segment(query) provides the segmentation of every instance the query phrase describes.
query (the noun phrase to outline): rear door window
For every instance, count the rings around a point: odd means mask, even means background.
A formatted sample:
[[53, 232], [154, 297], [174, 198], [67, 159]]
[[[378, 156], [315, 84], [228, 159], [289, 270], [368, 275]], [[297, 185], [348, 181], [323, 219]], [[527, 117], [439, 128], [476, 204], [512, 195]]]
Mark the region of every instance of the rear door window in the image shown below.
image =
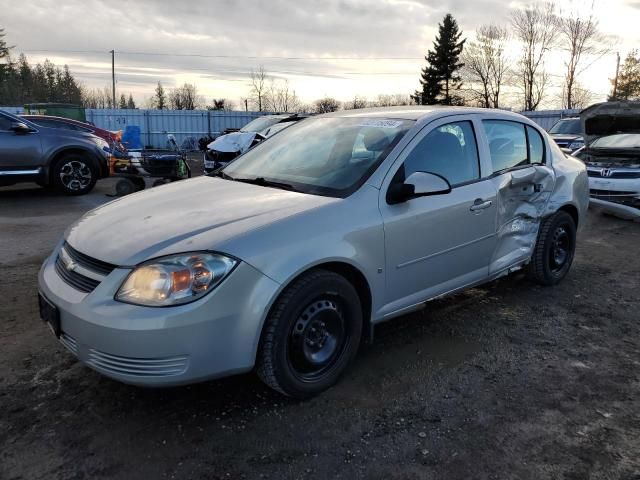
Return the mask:
[[493, 172], [497, 172], [530, 164], [528, 150], [527, 137], [525, 131], [525, 125], [519, 122], [498, 120], [484, 120], [483, 123], [488, 140], [493, 170]]

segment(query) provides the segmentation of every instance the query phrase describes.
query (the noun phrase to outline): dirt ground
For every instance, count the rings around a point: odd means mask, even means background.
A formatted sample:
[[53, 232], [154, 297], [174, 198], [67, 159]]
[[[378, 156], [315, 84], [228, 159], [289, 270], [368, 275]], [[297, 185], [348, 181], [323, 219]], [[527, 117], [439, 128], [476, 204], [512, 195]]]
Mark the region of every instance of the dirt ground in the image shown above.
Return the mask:
[[374, 343], [362, 348], [355, 365], [338, 385], [306, 403], [287, 400], [263, 386], [252, 374], [187, 387], [153, 390], [127, 386], [105, 378], [78, 363], [54, 338], [37, 316], [36, 279], [38, 269], [69, 223], [91, 208], [110, 199], [105, 195], [112, 186], [106, 181], [87, 197], [63, 198], [29, 185], [0, 189], [0, 479], [236, 479], [240, 478], [509, 479], [640, 479], [640, 225], [591, 213], [580, 236], [574, 267], [563, 283], [553, 288], [537, 287], [519, 274], [428, 305], [428, 309], [379, 327]]

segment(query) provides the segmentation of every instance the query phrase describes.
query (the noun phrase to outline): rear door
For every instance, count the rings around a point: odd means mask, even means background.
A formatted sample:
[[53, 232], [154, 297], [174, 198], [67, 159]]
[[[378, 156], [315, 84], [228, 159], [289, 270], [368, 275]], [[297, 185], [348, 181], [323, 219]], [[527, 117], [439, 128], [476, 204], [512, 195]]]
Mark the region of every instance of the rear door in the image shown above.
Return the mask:
[[41, 144], [38, 132], [26, 133], [16, 133], [11, 130], [12, 123], [18, 121], [10, 117], [0, 113], [0, 171], [21, 171], [37, 173], [37, 169], [41, 164]]
[[[386, 177], [381, 191], [379, 205], [384, 223], [386, 258], [386, 304], [381, 313], [386, 316], [430, 298], [483, 279], [488, 276], [488, 265], [495, 246], [496, 216], [496, 194], [493, 182], [485, 175], [486, 165], [481, 168], [481, 157], [477, 139], [481, 125], [474, 121], [472, 116], [458, 115], [439, 120], [426, 126], [407, 147]], [[412, 199], [400, 204], [387, 204], [386, 191], [393, 182], [401, 182], [416, 170], [435, 173], [447, 178], [452, 186], [451, 193]]]
[[489, 274], [494, 275], [513, 265], [521, 263], [530, 258], [537, 236], [540, 220], [554, 187], [555, 177], [553, 169], [546, 161], [550, 154], [544, 138], [536, 128], [517, 121], [485, 117], [482, 122], [490, 158], [492, 172], [491, 179], [497, 194], [498, 211], [496, 245], [489, 267]]

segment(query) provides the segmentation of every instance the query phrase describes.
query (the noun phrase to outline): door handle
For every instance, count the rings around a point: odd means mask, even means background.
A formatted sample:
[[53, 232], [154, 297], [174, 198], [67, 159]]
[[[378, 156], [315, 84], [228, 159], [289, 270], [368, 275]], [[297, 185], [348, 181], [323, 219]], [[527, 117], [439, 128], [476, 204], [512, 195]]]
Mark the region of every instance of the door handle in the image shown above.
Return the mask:
[[492, 206], [492, 202], [493, 201], [489, 200], [475, 199], [474, 204], [470, 207], [470, 211], [474, 212], [486, 209], [491, 207]]

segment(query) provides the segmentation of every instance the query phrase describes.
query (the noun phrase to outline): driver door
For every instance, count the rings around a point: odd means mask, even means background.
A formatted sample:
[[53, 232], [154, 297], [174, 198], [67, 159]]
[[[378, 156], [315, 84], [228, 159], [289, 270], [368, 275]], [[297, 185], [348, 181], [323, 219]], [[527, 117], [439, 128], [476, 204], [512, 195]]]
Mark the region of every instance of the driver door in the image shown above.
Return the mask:
[[[411, 142], [392, 167], [384, 181], [379, 204], [384, 223], [386, 258], [386, 297], [382, 315], [390, 315], [433, 297], [481, 280], [488, 276], [488, 267], [496, 240], [496, 192], [493, 182], [483, 177], [486, 167], [481, 168], [480, 155], [476, 134], [481, 134], [482, 128], [468, 116], [453, 116], [429, 124]], [[435, 173], [447, 179], [453, 188], [449, 193], [416, 198], [397, 204], [389, 204], [386, 200], [386, 191], [393, 182], [401, 182], [416, 170]]]
[[39, 136], [36, 132], [26, 133], [17, 133], [11, 130], [11, 125], [15, 120], [0, 113], [0, 170], [33, 170], [40, 166], [41, 160], [41, 145]]

